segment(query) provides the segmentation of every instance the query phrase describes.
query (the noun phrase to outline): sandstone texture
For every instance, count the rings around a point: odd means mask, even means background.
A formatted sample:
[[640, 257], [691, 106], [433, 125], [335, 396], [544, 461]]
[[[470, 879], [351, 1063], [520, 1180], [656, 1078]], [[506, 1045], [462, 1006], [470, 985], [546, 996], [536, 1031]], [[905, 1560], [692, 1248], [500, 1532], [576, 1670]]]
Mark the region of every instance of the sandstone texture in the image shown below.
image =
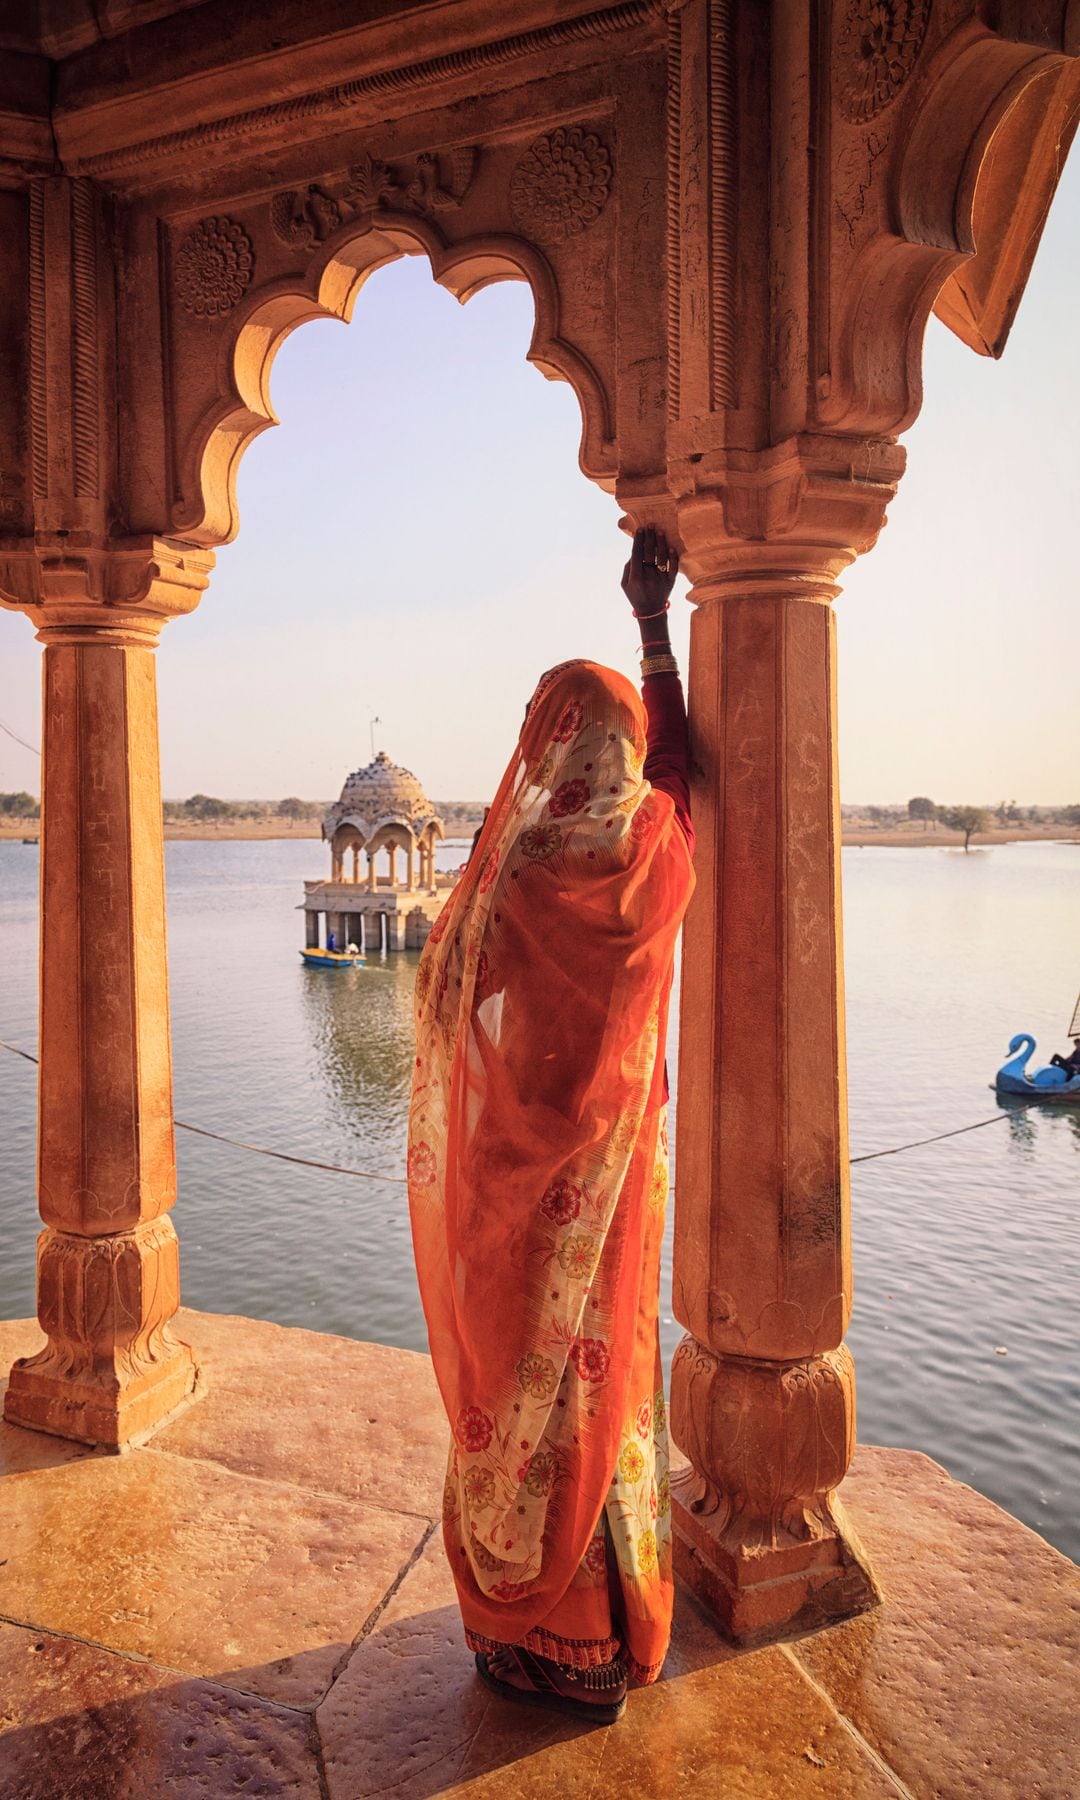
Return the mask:
[[[478, 1682], [463, 1637], [437, 1523], [445, 1441], [426, 1357], [257, 1321], [182, 1311], [177, 1325], [207, 1374], [200, 1398], [145, 1446], [116, 1456], [6, 1424], [0, 1430], [0, 1793], [7, 1800], [211, 1800], [234, 1793], [342, 1800], [430, 1800], [441, 1794], [488, 1800], [587, 1800], [680, 1793], [737, 1800], [859, 1800], [908, 1794], [924, 1800], [1060, 1800], [1080, 1789], [1080, 1762], [1073, 1719], [1080, 1630], [1080, 1573], [1039, 1537], [918, 1453], [862, 1447], [842, 1488], [842, 1503], [879, 1577], [885, 1598], [870, 1614], [784, 1644], [741, 1652], [724, 1640], [690, 1594], [680, 1588], [673, 1646], [661, 1682], [631, 1695], [623, 1721], [606, 1731], [502, 1702]], [[42, 1339], [34, 1321], [0, 1322], [0, 1358], [32, 1352]]]

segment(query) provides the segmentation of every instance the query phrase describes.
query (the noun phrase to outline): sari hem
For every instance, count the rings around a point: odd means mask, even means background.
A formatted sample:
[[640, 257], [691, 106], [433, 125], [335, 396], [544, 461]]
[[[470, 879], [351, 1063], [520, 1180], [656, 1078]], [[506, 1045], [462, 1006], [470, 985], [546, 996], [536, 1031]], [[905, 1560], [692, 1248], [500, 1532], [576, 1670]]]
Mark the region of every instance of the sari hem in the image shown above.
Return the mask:
[[628, 1683], [633, 1686], [652, 1686], [658, 1679], [663, 1669], [665, 1658], [651, 1665], [642, 1665], [628, 1651], [624, 1651], [624, 1659], [627, 1670]]
[[605, 1666], [623, 1655], [621, 1640], [612, 1636], [600, 1639], [570, 1640], [541, 1627], [534, 1627], [513, 1644], [492, 1639], [465, 1628], [467, 1647], [475, 1652], [494, 1653], [513, 1647], [522, 1648], [566, 1667], [585, 1669]]

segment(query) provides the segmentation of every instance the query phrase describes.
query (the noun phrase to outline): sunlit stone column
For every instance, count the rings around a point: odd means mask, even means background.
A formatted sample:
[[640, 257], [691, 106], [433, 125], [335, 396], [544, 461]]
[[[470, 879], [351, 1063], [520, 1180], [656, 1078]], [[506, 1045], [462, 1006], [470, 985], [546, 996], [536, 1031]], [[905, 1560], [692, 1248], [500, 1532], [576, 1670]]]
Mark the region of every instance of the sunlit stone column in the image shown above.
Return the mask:
[[[116, 1448], [155, 1426], [193, 1390], [193, 1353], [170, 1329], [179, 1300], [178, 1243], [168, 1215], [176, 1193], [165, 933], [163, 852], [154, 652], [161, 616], [59, 604], [32, 609], [45, 648], [41, 852], [41, 970], [38, 1188], [43, 1228], [38, 1246], [38, 1317], [49, 1342], [39, 1354], [14, 1363], [4, 1413], [10, 1422]], [[194, 568], [179, 567], [177, 581], [185, 606], [194, 604], [212, 558], [194, 553]]]
[[406, 885], [409, 892], [413, 891], [416, 883], [416, 851], [415, 840], [410, 836], [406, 851]]
[[836, 728], [834, 577], [851, 554], [791, 573], [745, 568], [697, 582], [689, 667], [697, 887], [685, 930], [680, 1037], [674, 1309], [686, 1332], [672, 1370], [672, 1431], [692, 1466], [672, 1484], [677, 1569], [742, 1643], [762, 1641], [862, 1610], [875, 1602], [876, 1589], [835, 1497], [854, 1447], [855, 1386], [852, 1360], [843, 1343], [851, 1297]]
[[373, 892], [377, 889], [377, 868], [375, 851], [368, 849], [367, 854], [367, 885], [369, 890]]

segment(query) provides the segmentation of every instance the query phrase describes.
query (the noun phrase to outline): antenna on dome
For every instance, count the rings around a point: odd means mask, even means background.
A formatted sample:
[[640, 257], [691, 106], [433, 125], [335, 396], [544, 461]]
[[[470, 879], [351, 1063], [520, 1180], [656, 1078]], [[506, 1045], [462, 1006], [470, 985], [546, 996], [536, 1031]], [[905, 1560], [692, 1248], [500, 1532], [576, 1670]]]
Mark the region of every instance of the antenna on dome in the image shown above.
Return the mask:
[[382, 723], [380, 716], [373, 716], [370, 721], [370, 729], [371, 749], [372, 759], [374, 760], [376, 754], [375, 741], [375, 727]]

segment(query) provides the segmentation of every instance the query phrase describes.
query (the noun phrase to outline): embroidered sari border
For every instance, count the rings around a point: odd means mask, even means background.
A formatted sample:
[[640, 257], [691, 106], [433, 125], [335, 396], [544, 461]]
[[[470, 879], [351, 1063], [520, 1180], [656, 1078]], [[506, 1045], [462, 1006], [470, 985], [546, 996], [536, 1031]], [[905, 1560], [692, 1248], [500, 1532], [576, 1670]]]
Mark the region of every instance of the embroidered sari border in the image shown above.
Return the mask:
[[601, 1639], [572, 1640], [564, 1638], [541, 1627], [533, 1627], [514, 1645], [491, 1639], [466, 1628], [465, 1635], [468, 1649], [489, 1655], [513, 1647], [522, 1648], [566, 1667], [585, 1669], [602, 1667], [617, 1659], [622, 1653], [622, 1641], [612, 1636]]

